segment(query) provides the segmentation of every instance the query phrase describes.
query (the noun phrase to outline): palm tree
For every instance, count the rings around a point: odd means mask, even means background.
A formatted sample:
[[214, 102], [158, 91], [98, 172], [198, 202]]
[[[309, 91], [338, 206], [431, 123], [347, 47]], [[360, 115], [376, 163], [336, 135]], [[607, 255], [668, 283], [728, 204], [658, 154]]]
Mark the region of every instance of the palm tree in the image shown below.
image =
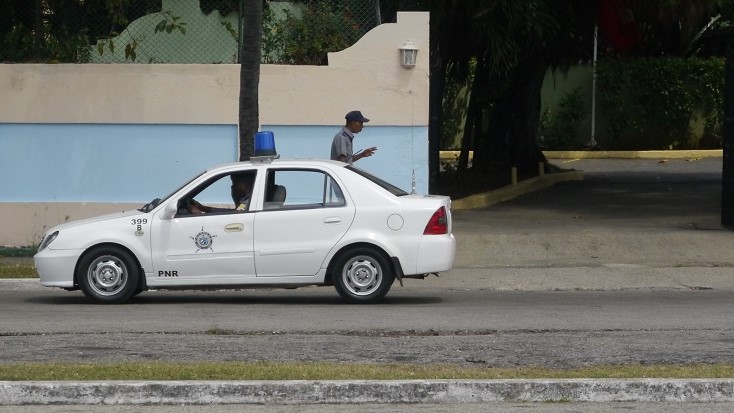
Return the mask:
[[259, 127], [259, 107], [258, 103], [262, 37], [263, 11], [263, 0], [243, 0], [241, 19], [243, 20], [240, 75], [239, 120], [239, 161], [249, 160], [253, 153], [253, 138]]

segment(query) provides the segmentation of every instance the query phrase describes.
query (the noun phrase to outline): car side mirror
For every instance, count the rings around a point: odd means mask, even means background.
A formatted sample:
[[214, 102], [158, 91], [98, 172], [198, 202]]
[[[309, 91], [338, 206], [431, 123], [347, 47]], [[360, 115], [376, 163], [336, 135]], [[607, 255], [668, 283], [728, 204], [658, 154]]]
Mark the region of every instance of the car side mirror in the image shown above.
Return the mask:
[[177, 212], [177, 207], [176, 202], [169, 202], [165, 207], [161, 213], [160, 215], [161, 219], [166, 220], [173, 219]]

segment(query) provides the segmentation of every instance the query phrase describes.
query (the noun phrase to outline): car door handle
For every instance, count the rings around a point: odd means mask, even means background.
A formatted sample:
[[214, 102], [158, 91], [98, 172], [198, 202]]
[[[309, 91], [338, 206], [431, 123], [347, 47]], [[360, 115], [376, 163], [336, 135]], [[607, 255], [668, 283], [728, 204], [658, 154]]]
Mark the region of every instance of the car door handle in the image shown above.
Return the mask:
[[326, 224], [333, 224], [342, 222], [340, 217], [328, 217], [323, 220], [323, 222]]
[[225, 232], [234, 232], [243, 231], [244, 229], [244, 225], [240, 223], [232, 223], [234, 224], [229, 224], [225, 226]]

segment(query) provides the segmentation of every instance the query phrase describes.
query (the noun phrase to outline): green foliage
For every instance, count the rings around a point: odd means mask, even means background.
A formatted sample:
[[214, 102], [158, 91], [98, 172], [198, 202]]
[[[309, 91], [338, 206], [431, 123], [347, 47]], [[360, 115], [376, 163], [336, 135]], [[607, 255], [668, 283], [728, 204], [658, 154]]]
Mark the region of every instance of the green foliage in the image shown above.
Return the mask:
[[47, 27], [43, 26], [43, 33], [37, 36], [33, 30], [19, 24], [0, 37], [0, 62], [89, 62], [88, 39], [85, 32], [76, 33], [67, 37], [65, 41], [61, 41], [55, 36], [47, 31]]
[[174, 30], [179, 30], [182, 34], [186, 34], [186, 28], [185, 30], [186, 23], [181, 21], [181, 16], [175, 16], [169, 11], [162, 11], [160, 13], [163, 18], [156, 26], [153, 33], [165, 32], [170, 34]]
[[278, 45], [277, 41], [278, 33], [275, 24], [276, 22], [273, 8], [269, 6], [263, 8], [263, 25], [262, 48], [261, 62], [264, 64], [271, 64], [276, 63], [275, 59], [278, 55]]
[[[137, 57], [137, 47], [144, 38], [133, 38], [130, 42], [126, 43], [124, 48], [125, 58], [126, 59], [134, 62]], [[105, 50], [109, 50], [110, 53], [114, 53], [116, 47], [113, 38], [105, 38], [98, 40], [96, 48], [97, 52], [100, 56], [104, 56]], [[117, 33], [113, 33], [113, 35], [117, 35]]]
[[239, 33], [231, 23], [227, 21], [221, 21], [220, 23], [230, 35], [235, 42], [239, 45]]
[[[165, 32], [169, 34], [176, 30], [185, 35], [187, 22], [182, 22], [180, 16], [175, 16], [169, 11], [162, 11], [158, 13], [162, 18], [157, 24], [154, 29], [154, 34]], [[132, 38], [132, 40], [125, 44], [124, 52], [126, 60], [135, 61], [137, 57], [137, 49], [140, 43], [144, 39], [140, 38]], [[107, 48], [111, 54], [115, 52], [115, 43], [112, 37], [100, 39], [97, 44], [97, 52], [101, 57], [104, 53]], [[112, 33], [111, 36], [117, 36], [119, 33]]]
[[[124, 39], [116, 38], [133, 21], [143, 16], [158, 16], [151, 33], [187, 33], [191, 30], [181, 18], [162, 8], [162, 0], [103, 0], [97, 1], [55, 0], [47, 2], [20, 1], [0, 3], [0, 62], [56, 62], [87, 63], [93, 53], [103, 55], [124, 50], [125, 60], [137, 61], [144, 36]], [[372, 5], [364, 0], [295, 0], [287, 3], [265, 0], [271, 7], [263, 7], [263, 63], [306, 64], [325, 64], [328, 52], [342, 50], [352, 45], [368, 30], [377, 24], [379, 13]], [[222, 17], [232, 13], [241, 14], [242, 0], [201, 0], [200, 8], [207, 16], [216, 11]], [[240, 44], [241, 36], [239, 25], [220, 21], [230, 36]]]
[[[611, 60], [599, 62], [597, 71], [599, 92], [601, 96], [600, 108], [610, 121], [609, 131], [613, 141], [607, 143], [608, 149], [676, 149], [720, 147], [721, 141], [723, 96], [724, 62], [718, 58], [705, 59], [697, 58], [682, 59], [665, 57], [633, 60]], [[703, 138], [699, 141], [693, 139], [692, 126], [697, 120], [704, 123]], [[622, 141], [629, 142], [632, 147], [618, 148]]]
[[342, 50], [354, 44], [363, 34], [359, 22], [351, 12], [349, 7], [320, 1], [299, 4], [299, 13], [295, 13], [285, 9], [281, 10], [285, 18], [277, 20], [269, 13], [264, 13], [264, 19], [266, 23], [263, 42], [264, 48], [263, 58], [265, 63], [271, 63], [313, 65], [326, 64], [327, 53]]
[[0, 247], [0, 257], [31, 257], [37, 252], [38, 246], [13, 247]]
[[444, 92], [443, 103], [443, 109], [441, 129], [441, 135], [442, 139], [441, 146], [442, 150], [456, 150], [460, 149], [461, 143], [461, 137], [464, 127], [467, 109], [469, 104], [469, 87], [474, 79], [474, 74], [476, 67], [476, 60], [469, 63], [469, 72], [466, 77], [458, 78], [454, 76], [447, 76]]
[[138, 44], [138, 41], [134, 39], [131, 43], [128, 43], [125, 47], [125, 58], [134, 61], [136, 60], [137, 54], [136, 52]]
[[573, 149], [573, 144], [577, 129], [579, 125], [586, 117], [589, 110], [585, 105], [582, 96], [580, 86], [572, 91], [565, 94], [558, 103], [558, 111], [554, 115], [550, 108], [546, 108], [541, 115], [539, 132], [540, 136], [540, 143], [550, 150], [564, 150]]
[[[120, 31], [132, 21], [144, 15], [154, 13], [161, 8], [161, 0], [109, 0], [99, 1], [55, 0], [51, 2], [15, 1], [0, 2], [0, 62], [58, 62], [85, 63], [90, 61], [90, 53], [89, 46], [99, 39], [109, 39], [113, 33]], [[115, 46], [103, 42], [103, 47], [108, 49]]]

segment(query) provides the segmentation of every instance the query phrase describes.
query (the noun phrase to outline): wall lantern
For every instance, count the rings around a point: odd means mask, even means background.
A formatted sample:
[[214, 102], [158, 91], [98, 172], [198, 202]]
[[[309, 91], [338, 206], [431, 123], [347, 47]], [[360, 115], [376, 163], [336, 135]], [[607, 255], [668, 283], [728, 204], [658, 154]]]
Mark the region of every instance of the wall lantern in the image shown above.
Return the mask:
[[413, 68], [416, 64], [418, 49], [409, 39], [399, 48], [400, 56], [400, 61], [402, 67], [408, 68]]

